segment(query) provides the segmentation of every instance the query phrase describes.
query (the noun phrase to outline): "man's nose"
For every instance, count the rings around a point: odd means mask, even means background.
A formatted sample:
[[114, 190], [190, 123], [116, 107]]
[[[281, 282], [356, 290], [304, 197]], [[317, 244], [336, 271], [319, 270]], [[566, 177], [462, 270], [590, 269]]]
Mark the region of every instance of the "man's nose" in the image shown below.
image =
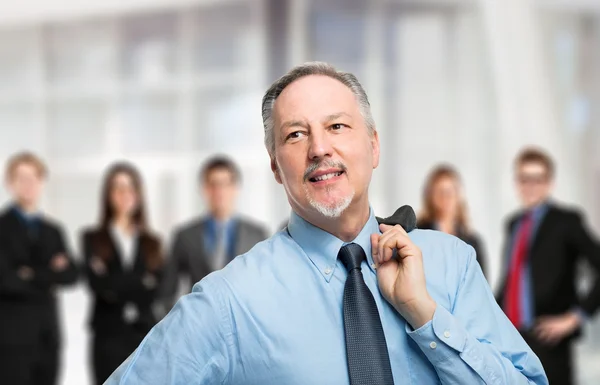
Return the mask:
[[312, 160], [321, 159], [332, 155], [333, 149], [331, 139], [326, 130], [323, 129], [313, 130], [310, 136], [309, 145], [308, 157]]

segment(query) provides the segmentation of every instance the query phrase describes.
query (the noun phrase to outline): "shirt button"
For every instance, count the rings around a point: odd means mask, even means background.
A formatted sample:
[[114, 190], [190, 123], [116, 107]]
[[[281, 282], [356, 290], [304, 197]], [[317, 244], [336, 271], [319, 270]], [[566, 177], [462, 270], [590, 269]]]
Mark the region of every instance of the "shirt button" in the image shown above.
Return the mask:
[[325, 274], [327, 275], [331, 274], [332, 270], [331, 268], [327, 267], [324, 271]]
[[444, 333], [444, 337], [446, 338], [450, 338], [451, 334], [449, 331], [445, 331]]
[[431, 342], [429, 346], [430, 346], [431, 349], [436, 349], [437, 347], [437, 343], [435, 342]]
[[372, 263], [371, 266], [371, 268], [375, 270], [377, 268], [375, 263]]

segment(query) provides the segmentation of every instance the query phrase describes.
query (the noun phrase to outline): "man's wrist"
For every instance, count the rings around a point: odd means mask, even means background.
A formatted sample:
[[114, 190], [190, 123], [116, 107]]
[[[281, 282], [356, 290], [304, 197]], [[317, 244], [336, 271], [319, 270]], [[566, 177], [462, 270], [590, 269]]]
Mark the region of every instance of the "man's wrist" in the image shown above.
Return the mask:
[[396, 306], [397, 311], [401, 314], [414, 330], [418, 329], [433, 319], [434, 314], [437, 306], [436, 302], [428, 295], [421, 300], [416, 300], [409, 304], [405, 304], [402, 306]]

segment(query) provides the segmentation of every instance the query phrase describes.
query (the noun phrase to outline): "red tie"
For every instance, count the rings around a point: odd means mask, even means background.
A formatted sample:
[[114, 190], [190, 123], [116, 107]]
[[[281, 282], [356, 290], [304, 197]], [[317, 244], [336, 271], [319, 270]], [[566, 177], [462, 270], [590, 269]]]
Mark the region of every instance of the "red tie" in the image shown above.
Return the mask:
[[516, 235], [507, 282], [505, 297], [505, 311], [507, 316], [514, 326], [518, 329], [522, 326], [521, 302], [522, 294], [522, 282], [523, 266], [526, 260], [532, 225], [532, 217], [529, 212], [523, 217], [520, 228]]

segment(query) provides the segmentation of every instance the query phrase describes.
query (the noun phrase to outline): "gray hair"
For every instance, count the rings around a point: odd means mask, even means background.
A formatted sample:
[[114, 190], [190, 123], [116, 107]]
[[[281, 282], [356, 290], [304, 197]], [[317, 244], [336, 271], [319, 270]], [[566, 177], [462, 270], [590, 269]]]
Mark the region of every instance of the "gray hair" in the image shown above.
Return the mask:
[[330, 64], [322, 62], [309, 62], [297, 66], [292, 69], [286, 74], [272, 84], [265, 94], [262, 100], [262, 116], [264, 128], [264, 142], [270, 156], [274, 156], [275, 149], [274, 130], [274, 123], [272, 113], [275, 101], [287, 86], [300, 78], [312, 75], [317, 75], [326, 76], [339, 81], [350, 89], [355, 96], [359, 104], [360, 111], [370, 135], [374, 133], [375, 129], [375, 125], [367, 95], [361, 84], [353, 74], [339, 71]]

